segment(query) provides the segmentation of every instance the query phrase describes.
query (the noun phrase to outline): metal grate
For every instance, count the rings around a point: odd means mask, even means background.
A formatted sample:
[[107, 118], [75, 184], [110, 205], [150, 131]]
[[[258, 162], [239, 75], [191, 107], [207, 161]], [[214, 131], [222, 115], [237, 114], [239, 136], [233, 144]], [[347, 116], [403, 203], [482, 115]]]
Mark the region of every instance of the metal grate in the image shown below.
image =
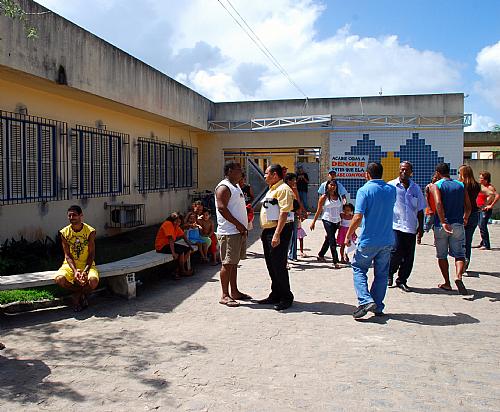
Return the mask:
[[129, 194], [130, 190], [129, 145], [129, 135], [111, 131], [76, 125], [71, 134], [72, 182], [72, 194], [78, 198], [94, 197]]
[[148, 192], [163, 191], [174, 188], [193, 188], [197, 187], [198, 173], [198, 153], [196, 148], [180, 145], [171, 144], [164, 142], [160, 142], [153, 139], [138, 138], [138, 182], [137, 187], [139, 192], [143, 193]]
[[173, 169], [172, 178], [173, 187], [178, 188], [193, 188], [197, 187], [198, 175], [198, 154], [196, 148], [172, 144], [169, 149], [171, 154], [172, 162], [171, 164]]
[[44, 118], [0, 111], [0, 204], [10, 204], [42, 201], [61, 200], [68, 198], [68, 180], [67, 127], [66, 123]]
[[128, 228], [140, 226], [145, 224], [145, 204], [105, 204], [105, 208], [109, 208], [109, 219], [107, 225], [108, 228]]
[[168, 143], [156, 141], [152, 139], [140, 138], [138, 140], [138, 191], [142, 193], [167, 190], [171, 187], [169, 184], [169, 178], [170, 167], [169, 169]]

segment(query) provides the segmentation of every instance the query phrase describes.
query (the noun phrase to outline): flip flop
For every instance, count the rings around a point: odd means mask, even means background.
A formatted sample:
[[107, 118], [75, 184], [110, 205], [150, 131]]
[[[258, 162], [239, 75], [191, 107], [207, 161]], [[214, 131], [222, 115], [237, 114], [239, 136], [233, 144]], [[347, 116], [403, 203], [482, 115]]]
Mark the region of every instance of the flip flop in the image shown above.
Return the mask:
[[241, 293], [240, 296], [241, 297], [235, 298], [232, 297], [233, 300], [237, 300], [248, 301], [252, 299], [253, 298], [249, 295], [244, 293]]
[[460, 294], [463, 295], [467, 295], [469, 294], [466, 288], [461, 279], [457, 279], [456, 281], [455, 279], [455, 283]]
[[452, 290], [451, 286], [448, 286], [444, 284], [440, 284], [439, 283], [438, 288], [448, 291], [452, 291]]
[[231, 307], [238, 307], [240, 304], [236, 301], [231, 298], [227, 298], [224, 300], [220, 300], [219, 303], [226, 306]]

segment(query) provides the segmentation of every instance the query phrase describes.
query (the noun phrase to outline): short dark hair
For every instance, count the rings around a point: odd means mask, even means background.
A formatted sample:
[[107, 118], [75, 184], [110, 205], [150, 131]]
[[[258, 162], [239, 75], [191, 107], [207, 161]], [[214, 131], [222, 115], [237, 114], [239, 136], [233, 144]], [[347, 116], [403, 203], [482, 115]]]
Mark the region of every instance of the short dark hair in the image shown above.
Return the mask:
[[180, 213], [176, 212], [172, 212], [167, 218], [166, 220], [172, 222], [172, 223], [176, 221], [174, 220], [180, 219], [182, 223], [183, 217]]
[[405, 164], [409, 165], [412, 172], [413, 172], [413, 165], [410, 161], [404, 160], [406, 161], [402, 161], [400, 164], [400, 166], [404, 164]]
[[269, 170], [269, 172], [274, 173], [276, 173], [280, 179], [283, 179], [283, 169], [281, 165], [277, 164], [272, 164], [268, 166]]
[[75, 212], [79, 215], [81, 215], [83, 212], [80, 206], [76, 205], [71, 205], [67, 210], [68, 214], [71, 211]]
[[284, 178], [284, 182], [286, 183], [292, 180], [297, 179], [297, 175], [294, 173], [287, 173]]
[[491, 183], [491, 176], [490, 172], [486, 171], [481, 171], [480, 174], [480, 176], [483, 176], [483, 179], [487, 181], [489, 183]]
[[235, 168], [241, 167], [240, 163], [233, 160], [229, 160], [231, 161], [227, 161], [224, 166], [224, 175], [226, 176], [228, 175], [230, 170], [237, 169]]
[[347, 209], [348, 208], [352, 210], [354, 213], [355, 208], [353, 204], [351, 203], [346, 203], [345, 205], [344, 203], [343, 209]]
[[448, 164], [446, 163], [440, 163], [438, 164], [437, 164], [435, 169], [436, 171], [437, 172], [444, 176], [446, 176], [450, 174], [450, 168]]
[[366, 171], [369, 173], [371, 178], [374, 179], [381, 179], [383, 175], [383, 167], [381, 163], [377, 162], [372, 162], [368, 164], [367, 169]]

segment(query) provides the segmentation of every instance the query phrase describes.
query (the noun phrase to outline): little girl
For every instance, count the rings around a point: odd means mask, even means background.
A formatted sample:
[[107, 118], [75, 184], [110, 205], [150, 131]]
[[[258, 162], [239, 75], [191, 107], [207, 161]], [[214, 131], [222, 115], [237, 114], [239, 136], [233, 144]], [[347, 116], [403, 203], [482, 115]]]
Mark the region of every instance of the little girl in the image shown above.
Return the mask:
[[190, 242], [197, 245], [199, 251], [203, 262], [208, 262], [207, 254], [210, 238], [202, 238], [200, 231], [203, 229], [201, 225], [198, 224], [196, 214], [193, 212], [189, 212], [186, 217], [186, 222], [183, 227]]
[[[337, 243], [340, 247], [340, 251], [341, 263], [345, 264], [349, 262], [349, 258], [345, 252], [345, 237], [347, 233], [349, 227], [354, 214], [354, 208], [353, 204], [349, 203], [343, 206], [343, 210], [340, 214], [341, 220], [341, 224], [338, 232], [337, 239]], [[351, 240], [355, 241], [357, 238], [356, 234], [353, 234]]]
[[305, 257], [305, 255], [303, 249], [303, 240], [306, 235], [307, 237], [307, 235], [301, 224], [303, 220], [307, 217], [301, 216], [298, 221], [297, 225], [297, 237], [299, 241], [300, 249], [300, 255], [301, 257]]

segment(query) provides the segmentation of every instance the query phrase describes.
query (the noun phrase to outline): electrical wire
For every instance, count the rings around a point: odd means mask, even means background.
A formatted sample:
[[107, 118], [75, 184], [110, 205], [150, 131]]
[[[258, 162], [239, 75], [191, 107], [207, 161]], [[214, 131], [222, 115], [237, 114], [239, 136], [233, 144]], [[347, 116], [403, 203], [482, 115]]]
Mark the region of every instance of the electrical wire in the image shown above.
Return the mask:
[[230, 0], [226, 0], [230, 6], [243, 22], [244, 26], [241, 23], [225, 5], [220, 1], [222, 0], [217, 0], [219, 3], [226, 11], [238, 25], [259, 49], [271, 62], [279, 71], [290, 83], [296, 89], [305, 97], [307, 102], [308, 97], [305, 93], [297, 84], [291, 77], [283, 66], [279, 62], [269, 50], [258, 36], [232, 4]]

